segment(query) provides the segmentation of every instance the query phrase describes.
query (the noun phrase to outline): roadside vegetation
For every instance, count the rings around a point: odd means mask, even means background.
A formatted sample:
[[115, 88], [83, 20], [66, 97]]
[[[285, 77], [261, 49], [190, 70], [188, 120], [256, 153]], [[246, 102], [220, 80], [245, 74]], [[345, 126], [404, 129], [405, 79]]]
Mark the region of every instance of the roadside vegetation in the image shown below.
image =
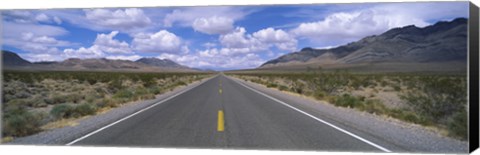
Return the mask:
[[66, 119], [73, 119], [95, 114], [130, 102], [150, 99], [154, 99], [156, 95], [172, 90], [176, 87], [186, 85], [193, 82], [210, 76], [210, 74], [204, 73], [138, 73], [104, 72], [80, 72], [58, 71], [46, 71], [42, 72], [30, 71], [3, 71], [2, 116], [2, 138], [9, 139], [30, 135], [38, 132], [44, 130], [49, 123], [60, 122]]
[[454, 137], [463, 140], [467, 140], [467, 88], [466, 75], [445, 74], [435, 73], [424, 74], [408, 73], [350, 73], [346, 71], [310, 71], [291, 73], [286, 72], [270, 73], [229, 73], [235, 77], [260, 84], [267, 87], [311, 97], [318, 100], [323, 100], [336, 106], [352, 108], [370, 113], [394, 118], [403, 121], [436, 128], [446, 132], [447, 136]]

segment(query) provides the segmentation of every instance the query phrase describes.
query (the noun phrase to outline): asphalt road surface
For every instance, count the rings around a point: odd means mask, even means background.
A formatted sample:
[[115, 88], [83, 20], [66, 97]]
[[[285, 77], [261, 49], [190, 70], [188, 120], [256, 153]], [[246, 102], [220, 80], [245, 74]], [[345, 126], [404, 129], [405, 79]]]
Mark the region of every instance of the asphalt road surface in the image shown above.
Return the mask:
[[300, 108], [296, 108], [294, 103], [288, 103], [267, 95], [244, 84], [238, 82], [220, 73], [215, 77], [187, 91], [175, 95], [150, 107], [97, 130], [70, 143], [67, 145], [106, 146], [170, 147], [203, 148], [239, 148], [262, 149], [300, 150], [362, 151], [373, 152], [388, 152], [391, 151], [379, 144], [352, 133], [347, 129], [339, 127], [326, 121], [319, 116], [312, 115]]

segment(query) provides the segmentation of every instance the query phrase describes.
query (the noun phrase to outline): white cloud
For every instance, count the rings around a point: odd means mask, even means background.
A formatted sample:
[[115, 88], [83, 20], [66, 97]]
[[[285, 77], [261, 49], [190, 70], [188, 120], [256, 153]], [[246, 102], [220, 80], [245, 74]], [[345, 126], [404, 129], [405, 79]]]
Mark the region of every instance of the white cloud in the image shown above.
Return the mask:
[[67, 41], [58, 40], [52, 37], [46, 36], [40, 36], [33, 34], [35, 33], [27, 32], [23, 32], [25, 33], [21, 33], [17, 38], [8, 37], [3, 40], [3, 43], [6, 45], [12, 46], [25, 51], [28, 52], [40, 54], [38, 53], [55, 53], [59, 51], [57, 47], [64, 47], [68, 46], [73, 45], [73, 44]]
[[96, 41], [95, 39], [94, 45], [98, 46], [101, 50], [107, 53], [124, 53], [122, 54], [130, 53], [132, 52], [129, 46], [129, 44], [123, 41], [122, 42], [118, 40], [112, 38], [118, 34], [118, 31], [113, 31], [109, 34], [97, 34]]
[[217, 46], [217, 44], [216, 43], [208, 42], [201, 45], [206, 48], [212, 48]]
[[280, 29], [276, 30], [272, 28], [266, 28], [268, 29], [263, 29], [253, 33], [253, 37], [257, 38], [257, 39], [265, 44], [275, 44], [276, 47], [282, 50], [287, 50], [292, 51], [296, 49], [297, 44], [297, 40], [292, 36], [286, 32]]
[[163, 21], [164, 26], [170, 27], [177, 23], [181, 26], [187, 27], [192, 25], [196, 19], [213, 17], [216, 16], [230, 19], [234, 21], [241, 19], [245, 16], [252, 12], [241, 7], [227, 7], [217, 6], [215, 7], [188, 7], [180, 9], [175, 9], [170, 13], [166, 15]]
[[108, 30], [113, 30], [132, 31], [132, 29], [139, 29], [144, 28], [148, 26], [152, 23], [149, 17], [146, 16], [141, 9], [133, 8], [123, 9], [125, 10], [119, 9], [115, 10], [107, 9], [88, 9], [84, 10], [85, 14], [85, 18], [89, 21], [90, 26], [94, 26], [95, 29]]
[[297, 44], [297, 40], [295, 38], [284, 31], [279, 29], [277, 30], [270, 28], [260, 30], [252, 34], [247, 34], [245, 28], [241, 27], [237, 27], [233, 32], [220, 36], [219, 40], [222, 46], [225, 47], [227, 53], [246, 53], [263, 51], [267, 51], [270, 47], [275, 46], [281, 50], [292, 51], [296, 48]]
[[261, 45], [257, 39], [253, 37], [249, 34], [246, 34], [246, 32], [245, 28], [241, 27], [237, 27], [233, 32], [223, 35], [219, 36], [219, 40], [222, 46], [229, 48], [250, 48], [254, 50], [261, 49], [265, 49], [265, 47], [258, 47]]
[[118, 31], [112, 31], [111, 33], [107, 34], [97, 34], [97, 36], [92, 46], [88, 47], [89, 48], [83, 47], [79, 47], [81, 48], [75, 49], [70, 48], [63, 50], [63, 51], [67, 57], [84, 58], [99, 58], [107, 56], [111, 58], [127, 58], [126, 56], [118, 55], [116, 54], [131, 54], [132, 52], [128, 43], [121, 41], [113, 39], [118, 33]]
[[94, 45], [88, 48], [82, 47], [81, 47], [77, 49], [72, 49], [70, 48], [66, 49], [63, 51], [67, 58], [78, 58], [82, 59], [91, 58], [100, 58], [105, 56], [105, 53], [97, 46]]
[[224, 34], [230, 32], [233, 28], [233, 23], [234, 23], [233, 19], [225, 17], [217, 16], [213, 16], [208, 18], [203, 18], [203, 17], [195, 19], [192, 26], [194, 30], [204, 33], [209, 34]]
[[141, 58], [142, 58], [142, 56], [136, 55], [111, 55], [113, 56], [109, 56], [105, 57], [108, 59], [121, 60], [126, 60], [135, 61]]
[[54, 15], [53, 20], [56, 24], [62, 24], [62, 21], [59, 17], [55, 16]]
[[3, 33], [4, 37], [8, 38], [9, 37], [16, 38], [21, 34], [27, 32], [28, 32], [32, 33], [38, 36], [59, 36], [64, 35], [69, 33], [68, 31], [61, 27], [48, 25], [25, 23], [27, 24], [21, 23], [17, 23], [5, 21], [3, 21]]
[[163, 53], [156, 58], [163, 59], [169, 59], [179, 63], [180, 64], [192, 67], [199, 68], [224, 69], [236, 69], [257, 67], [265, 61], [256, 54], [252, 53], [241, 55], [234, 55], [226, 56], [220, 52], [227, 49], [207, 49], [209, 50], [199, 51], [195, 54], [183, 55], [171, 54], [167, 53]]
[[64, 55], [59, 50], [58, 52], [38, 53], [30, 53], [20, 54], [21, 57], [31, 62], [49, 61], [60, 61], [65, 59]]
[[[383, 32], [394, 26], [393, 23], [389, 21], [391, 17], [385, 18], [385, 16], [381, 15], [374, 11], [370, 10], [364, 10], [366, 11], [353, 12], [345, 13], [347, 12], [335, 13], [328, 16], [323, 20], [315, 22], [307, 23], [303, 23], [293, 30], [292, 31], [295, 35], [312, 39], [319, 39], [320, 41], [335, 40], [355, 40], [368, 35], [378, 34]], [[424, 24], [423, 22], [416, 24]]]
[[44, 23], [57, 23], [54, 18], [44, 13], [37, 13], [40, 11], [33, 11], [17, 10], [14, 10], [10, 11], [2, 11], [2, 13], [4, 20], [11, 22], [27, 24], [36, 24], [41, 22]]
[[132, 47], [136, 50], [140, 52], [149, 52], [164, 53], [164, 52], [168, 53], [181, 52], [182, 49], [180, 48], [181, 44], [181, 40], [179, 37], [172, 33], [166, 30], [162, 30], [152, 34], [150, 33], [141, 33], [134, 35], [134, 39], [132, 41]]
[[[60, 60], [64, 58], [60, 49], [58, 48], [71, 46], [76, 44], [68, 41], [59, 40], [54, 37], [66, 35], [70, 32], [61, 27], [46, 25], [41, 24], [32, 22], [20, 23], [17, 21], [2, 21], [3, 27], [3, 41], [4, 45], [10, 46], [27, 52], [20, 55], [30, 61], [47, 61]], [[38, 20], [43, 20], [43, 15], [38, 16]], [[24, 12], [23, 14], [28, 14], [33, 15], [29, 12]]]
[[50, 20], [50, 19], [46, 14], [40, 13], [42, 14], [38, 14], [35, 16], [35, 20], [43, 22], [49, 22]]

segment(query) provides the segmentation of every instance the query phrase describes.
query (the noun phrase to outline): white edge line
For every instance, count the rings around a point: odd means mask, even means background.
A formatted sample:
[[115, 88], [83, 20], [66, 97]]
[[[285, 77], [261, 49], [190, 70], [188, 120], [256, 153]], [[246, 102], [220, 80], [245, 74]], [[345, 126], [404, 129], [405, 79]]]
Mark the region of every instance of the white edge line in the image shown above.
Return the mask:
[[195, 86], [188, 89], [184, 90], [158, 102], [145, 108], [138, 111], [123, 118], [107, 125], [94, 131], [87, 134], [79, 138], [74, 140], [72, 142], [65, 144], [68, 146], [75, 144], [75, 143], [84, 139], [97, 133], [114, 125], [123, 121], [140, 113], [147, 110], [152, 108], [169, 100], [190, 90], [197, 87], [210, 80], [216, 77], [217, 76], [215, 76], [211, 78], [207, 80], [206, 80], [199, 84]]
[[355, 138], [364, 142], [381, 150], [387, 152], [393, 152], [383, 147], [365, 139], [352, 133], [334, 125], [328, 122], [318, 118], [308, 113], [294, 107], [282, 101], [268, 95], [259, 91], [249, 87], [242, 83], [235, 80], [232, 80], [247, 88], [266, 97], [271, 99], [288, 107], [297, 111], [314, 119], [329, 126]]

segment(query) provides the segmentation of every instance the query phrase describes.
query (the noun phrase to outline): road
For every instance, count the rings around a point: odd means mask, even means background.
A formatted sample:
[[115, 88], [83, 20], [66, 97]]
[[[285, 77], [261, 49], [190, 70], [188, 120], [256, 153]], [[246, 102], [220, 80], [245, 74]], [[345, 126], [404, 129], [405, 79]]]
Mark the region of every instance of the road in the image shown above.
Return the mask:
[[211, 148], [238, 148], [261, 149], [302, 150], [356, 151], [386, 152], [391, 151], [376, 142], [375, 143], [356, 134], [351, 133], [349, 129], [341, 128], [323, 119], [319, 115], [311, 114], [302, 109], [297, 107], [291, 101], [288, 103], [263, 93], [222, 74], [220, 74], [207, 81], [187, 91], [177, 94], [150, 107], [97, 130], [70, 143], [67, 145], [122, 146], [164, 147]]

